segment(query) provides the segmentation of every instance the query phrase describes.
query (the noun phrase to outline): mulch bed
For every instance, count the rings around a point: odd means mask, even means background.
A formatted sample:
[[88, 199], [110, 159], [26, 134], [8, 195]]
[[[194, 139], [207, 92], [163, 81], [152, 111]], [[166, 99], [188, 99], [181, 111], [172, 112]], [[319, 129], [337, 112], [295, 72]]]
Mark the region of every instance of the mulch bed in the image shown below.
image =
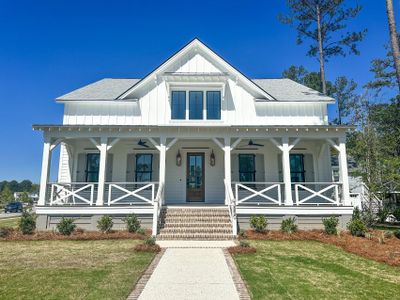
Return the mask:
[[10, 229], [6, 237], [0, 238], [0, 241], [32, 241], [55, 240], [104, 240], [127, 239], [137, 239], [142, 240], [146, 239], [150, 235], [148, 230], [145, 235], [137, 233], [131, 233], [127, 231], [117, 230], [106, 233], [101, 232], [97, 231], [89, 231], [77, 230], [68, 236], [64, 235], [54, 231], [38, 231], [31, 235], [24, 235], [19, 231], [15, 229]]
[[238, 246], [228, 247], [227, 249], [229, 253], [233, 254], [237, 253], [244, 254], [256, 253], [256, 251], [257, 251], [255, 247], [246, 247]]
[[307, 240], [316, 241], [337, 246], [348, 252], [370, 259], [388, 264], [394, 266], [400, 266], [400, 239], [394, 237], [386, 238], [382, 238], [384, 231], [380, 230], [370, 230], [371, 239], [360, 237], [355, 237], [347, 232], [342, 232], [338, 235], [328, 235], [321, 230], [298, 231], [298, 232], [291, 234], [284, 233], [280, 231], [268, 231], [264, 233], [260, 233], [250, 230], [246, 232], [246, 239], [253, 240], [272, 240], [276, 241], [299, 240]]
[[156, 244], [156, 245], [139, 244], [134, 247], [135, 252], [136, 251], [141, 252], [153, 252], [157, 253], [161, 251], [161, 247], [160, 246]]

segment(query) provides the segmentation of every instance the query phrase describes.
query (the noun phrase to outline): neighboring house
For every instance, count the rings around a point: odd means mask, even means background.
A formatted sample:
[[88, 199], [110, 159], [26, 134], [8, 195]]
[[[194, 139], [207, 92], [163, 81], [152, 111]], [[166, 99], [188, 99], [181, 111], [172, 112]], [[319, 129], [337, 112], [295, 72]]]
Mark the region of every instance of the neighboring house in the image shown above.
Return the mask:
[[[352, 127], [328, 125], [327, 106], [336, 103], [333, 99], [288, 79], [249, 79], [196, 38], [142, 79], [103, 79], [59, 97], [56, 101], [64, 105], [63, 125], [34, 125], [33, 129], [43, 131], [44, 144], [39, 203], [36, 211], [39, 217], [38, 226], [42, 229], [52, 229], [61, 216], [73, 216], [80, 227], [93, 228], [101, 215], [112, 215], [119, 227], [121, 217], [131, 213], [137, 214], [145, 226], [152, 228], [155, 235], [164, 207], [181, 209], [180, 216], [189, 221], [192, 207], [204, 209], [211, 207], [229, 212], [230, 234], [236, 235], [238, 228], [247, 228], [250, 215], [264, 214], [269, 218], [271, 228], [276, 228], [282, 219], [294, 216], [300, 228], [322, 227], [322, 217], [337, 215], [343, 228], [354, 210], [349, 195], [346, 149], [346, 133]], [[58, 182], [48, 182], [52, 149], [61, 144]], [[332, 181], [331, 146], [339, 155], [339, 181]]]
[[[34, 202], [32, 203], [37, 203], [38, 199], [39, 199], [39, 195], [36, 193], [27, 193], [27, 194], [29, 201]], [[20, 199], [21, 197], [24, 193], [25, 192], [23, 192], [14, 192], [14, 199], [17, 200], [22, 200]]]

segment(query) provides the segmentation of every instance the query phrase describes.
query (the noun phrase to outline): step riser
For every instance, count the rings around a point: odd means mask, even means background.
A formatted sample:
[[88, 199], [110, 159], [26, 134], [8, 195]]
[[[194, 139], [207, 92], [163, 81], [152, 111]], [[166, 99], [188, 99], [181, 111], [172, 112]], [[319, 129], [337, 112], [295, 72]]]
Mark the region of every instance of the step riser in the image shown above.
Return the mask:
[[231, 224], [227, 223], [167, 223], [160, 226], [160, 228], [200, 228], [204, 227], [211, 228], [231, 228]]

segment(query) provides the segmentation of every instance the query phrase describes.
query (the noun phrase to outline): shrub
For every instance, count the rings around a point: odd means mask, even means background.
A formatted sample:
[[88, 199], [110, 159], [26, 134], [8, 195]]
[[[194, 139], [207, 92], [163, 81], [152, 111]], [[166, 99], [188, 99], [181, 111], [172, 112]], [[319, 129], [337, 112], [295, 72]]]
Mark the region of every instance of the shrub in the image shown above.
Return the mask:
[[295, 218], [293, 217], [294, 218], [290, 218], [282, 220], [281, 226], [281, 230], [286, 233], [290, 233], [289, 234], [293, 233], [297, 231], [297, 227]]
[[144, 242], [146, 246], [147, 245], [152, 246], [156, 245], [156, 241], [155, 237], [149, 237], [147, 238], [146, 238]]
[[331, 217], [323, 219], [323, 223], [325, 228], [325, 233], [326, 233], [330, 235], [336, 235], [337, 233], [337, 227], [339, 223], [339, 219], [337, 217], [331, 216]]
[[247, 234], [246, 231], [241, 229], [239, 232], [239, 237], [245, 239], [247, 238]]
[[360, 219], [353, 219], [348, 223], [347, 227], [351, 234], [351, 235], [359, 237], [364, 237], [366, 232], [366, 226], [362, 220]]
[[394, 209], [392, 215], [393, 213], [393, 215], [399, 223], [400, 221], [400, 207]]
[[18, 226], [20, 231], [24, 234], [33, 234], [36, 228], [36, 215], [25, 210], [26, 211], [23, 211], [22, 215], [19, 221], [19, 225]]
[[130, 233], [137, 232], [140, 228], [140, 222], [135, 214], [131, 214], [123, 219], [124, 223], [125, 222], [128, 232], [132, 232]]
[[56, 226], [58, 231], [63, 235], [71, 235], [74, 231], [76, 227], [76, 225], [72, 223], [75, 221], [73, 218], [68, 218], [62, 217], [60, 221]]
[[113, 226], [113, 224], [112, 217], [105, 215], [98, 220], [97, 224], [97, 228], [104, 233], [106, 233], [110, 232]]
[[257, 232], [263, 232], [265, 231], [268, 224], [268, 222], [265, 216], [252, 216], [250, 220], [250, 226]]
[[377, 217], [379, 222], [382, 223], [386, 222], [387, 217], [389, 216], [390, 212], [389, 208], [386, 206], [382, 206], [384, 207], [380, 207], [377, 213]]
[[139, 234], [144, 235], [146, 234], [145, 229], [143, 228], [139, 228], [136, 232]]
[[394, 234], [396, 237], [396, 238], [400, 239], [400, 228], [398, 231], [397, 229], [394, 233]]
[[384, 238], [389, 239], [393, 237], [394, 235], [392, 231], [387, 230], [387, 232], [386, 230], [383, 234]]
[[240, 243], [240, 247], [242, 247], [246, 248], [250, 247], [250, 243], [249, 242], [245, 240], [241, 240]]
[[8, 227], [0, 227], [0, 238], [6, 238], [13, 230], [12, 228]]

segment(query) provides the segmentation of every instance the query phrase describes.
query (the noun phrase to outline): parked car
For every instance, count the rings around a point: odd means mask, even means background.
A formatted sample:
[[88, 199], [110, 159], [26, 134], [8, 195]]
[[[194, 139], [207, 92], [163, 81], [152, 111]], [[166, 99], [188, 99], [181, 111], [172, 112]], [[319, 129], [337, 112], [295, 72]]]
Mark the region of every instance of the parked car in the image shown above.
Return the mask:
[[23, 206], [22, 202], [11, 202], [5, 206], [5, 213], [20, 212], [24, 211], [23, 210]]

